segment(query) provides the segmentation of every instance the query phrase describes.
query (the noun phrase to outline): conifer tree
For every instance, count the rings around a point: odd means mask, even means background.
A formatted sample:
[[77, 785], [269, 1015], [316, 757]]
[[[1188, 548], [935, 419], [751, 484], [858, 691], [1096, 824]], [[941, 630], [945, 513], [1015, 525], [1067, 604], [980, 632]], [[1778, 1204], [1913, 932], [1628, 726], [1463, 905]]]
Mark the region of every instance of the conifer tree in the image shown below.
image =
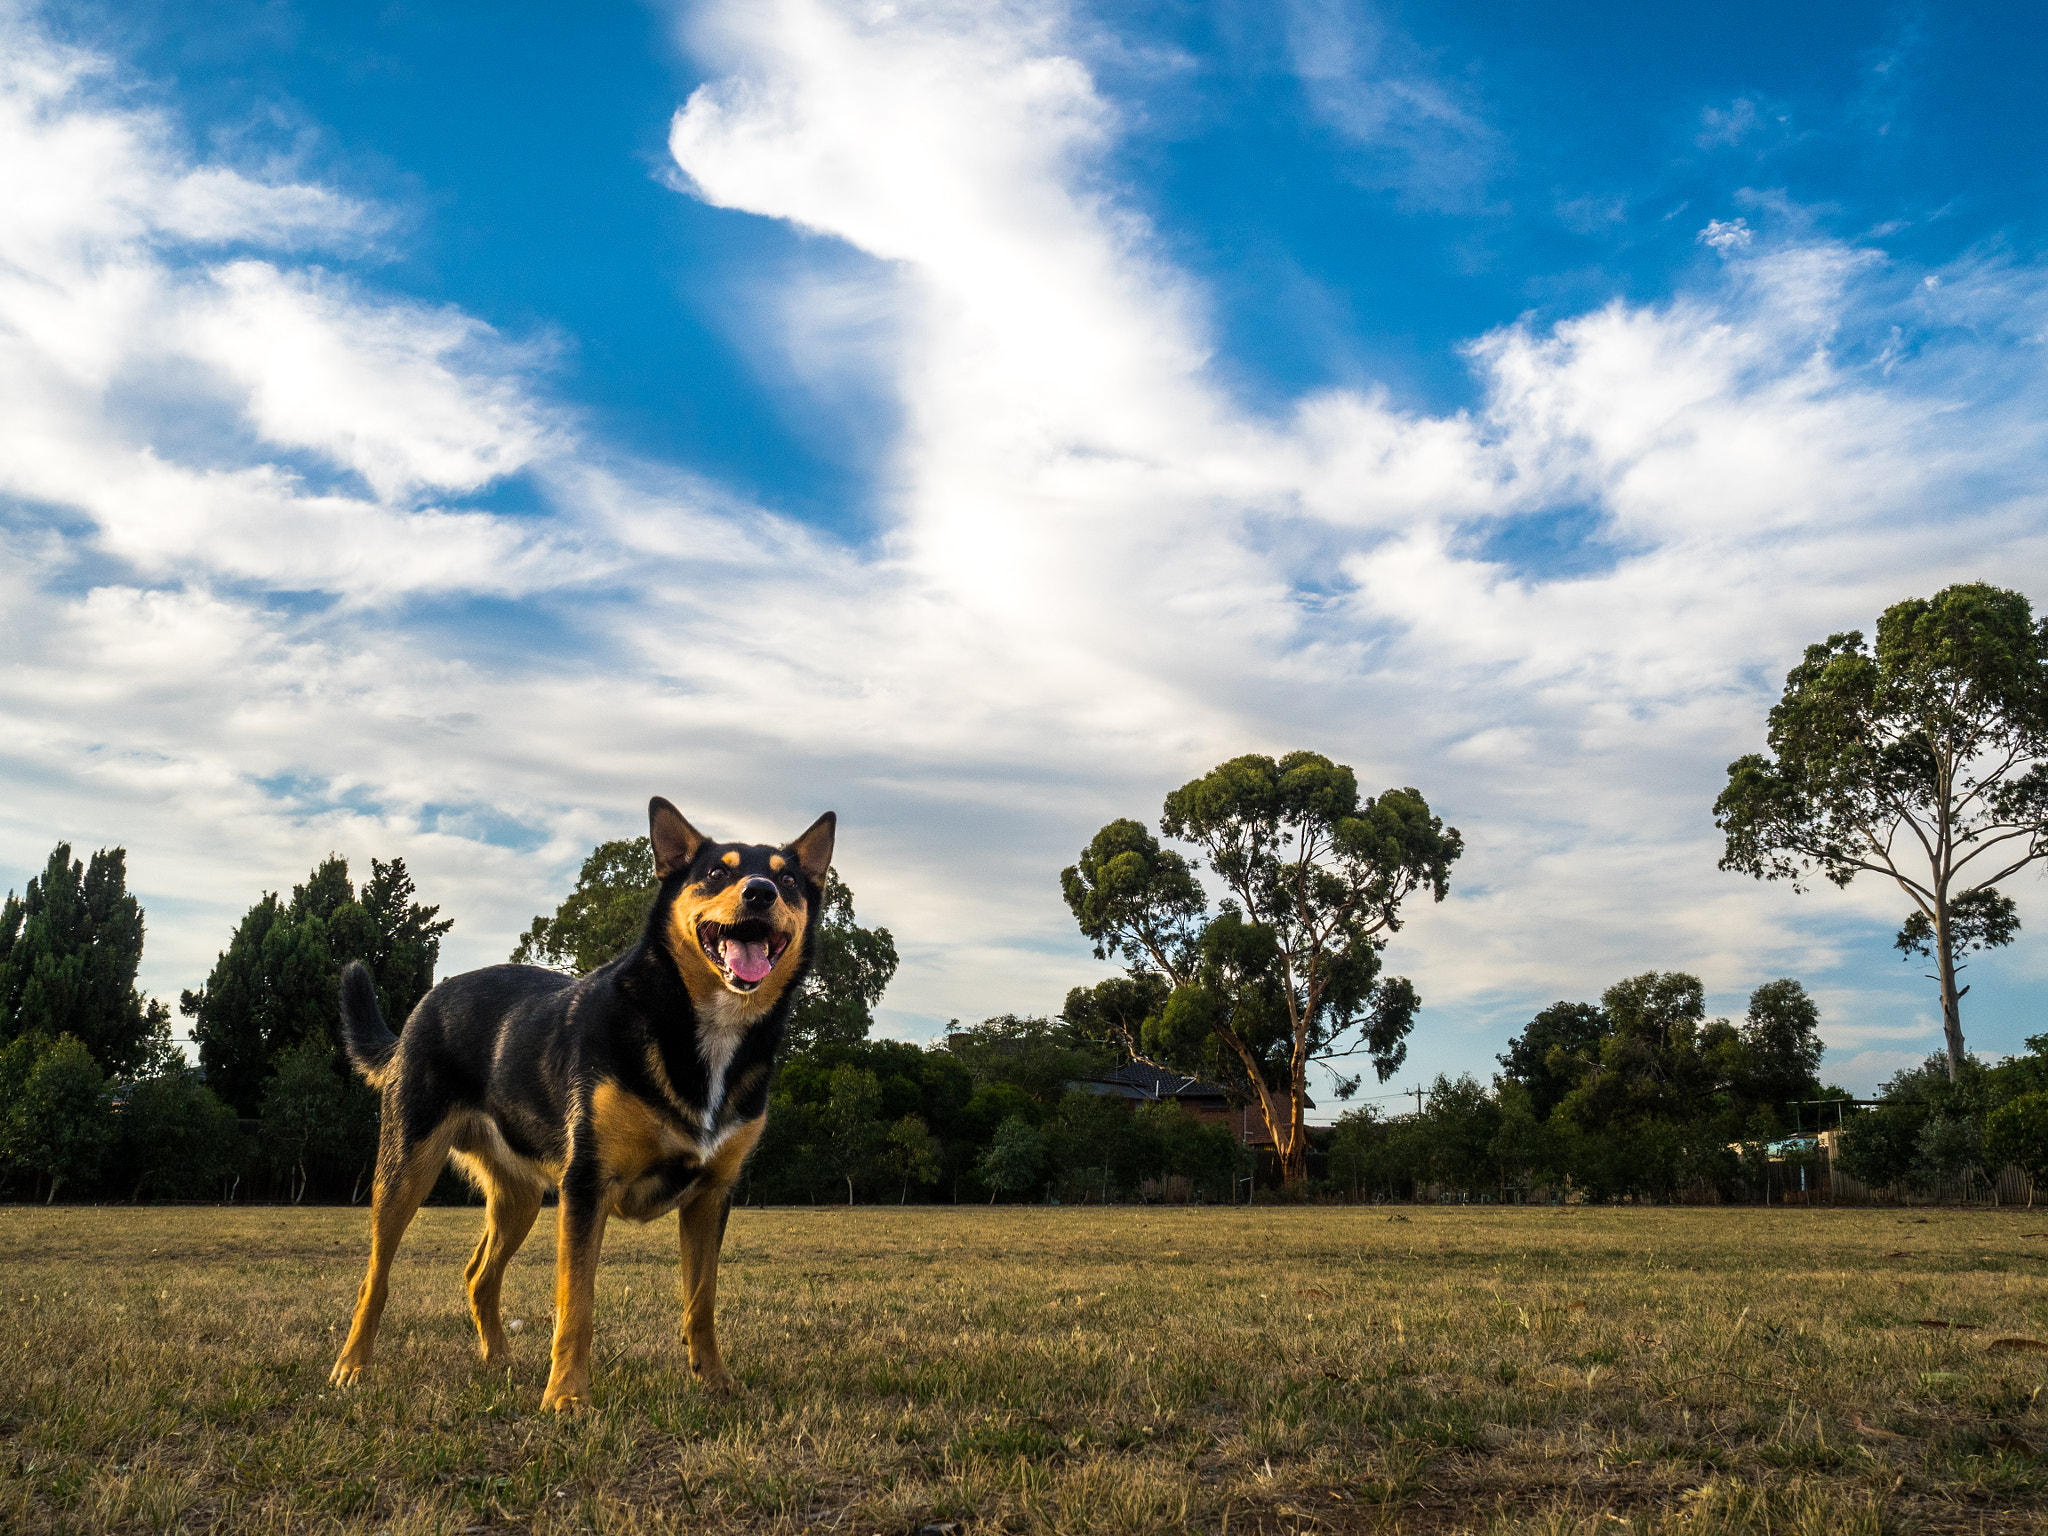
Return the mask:
[[104, 1073], [123, 1076], [145, 1068], [168, 1044], [168, 1009], [142, 998], [135, 985], [144, 943], [144, 914], [125, 886], [125, 848], [101, 849], [88, 862], [74, 861], [69, 843], [58, 843], [39, 877], [31, 879], [20, 897], [10, 892], [0, 910], [0, 1043], [29, 1035], [52, 1041], [63, 1033], [76, 1037]]
[[441, 939], [453, 922], [436, 919], [439, 908], [420, 905], [403, 860], [371, 861], [372, 875], [358, 893], [351, 883], [346, 859], [330, 854], [285, 901], [267, 891], [244, 917], [200, 990], [181, 994], [181, 1011], [195, 1020], [193, 1032], [210, 1087], [247, 1119], [258, 1116], [266, 1082], [283, 1054], [315, 1035], [325, 1042], [337, 1075], [353, 1082], [333, 1037], [340, 971], [358, 959], [370, 969], [385, 1016], [397, 1029], [431, 985]]

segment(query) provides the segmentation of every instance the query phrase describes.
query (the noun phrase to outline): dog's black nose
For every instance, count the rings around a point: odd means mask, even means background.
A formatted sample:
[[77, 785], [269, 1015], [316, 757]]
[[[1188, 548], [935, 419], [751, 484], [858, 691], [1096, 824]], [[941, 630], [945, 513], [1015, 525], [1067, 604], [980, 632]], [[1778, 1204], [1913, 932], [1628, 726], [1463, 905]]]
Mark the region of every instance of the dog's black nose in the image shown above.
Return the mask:
[[743, 904], [750, 909], [761, 910], [773, 905], [778, 895], [777, 888], [771, 880], [754, 876], [746, 882], [741, 892]]

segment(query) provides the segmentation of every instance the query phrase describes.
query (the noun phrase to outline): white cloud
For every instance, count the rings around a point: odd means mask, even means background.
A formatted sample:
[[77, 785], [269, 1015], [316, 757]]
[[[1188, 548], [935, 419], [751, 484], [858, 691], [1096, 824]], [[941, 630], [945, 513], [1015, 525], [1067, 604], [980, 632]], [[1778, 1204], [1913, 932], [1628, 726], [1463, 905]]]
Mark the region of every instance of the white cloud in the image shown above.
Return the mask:
[[[457, 920], [452, 963], [494, 961], [597, 837], [627, 833], [656, 789], [721, 833], [788, 836], [829, 803], [842, 813], [847, 877], [907, 954], [891, 1026], [1057, 1003], [1096, 973], [1056, 896], [1056, 871], [1110, 815], [1150, 815], [1164, 791], [1231, 752], [1315, 746], [1356, 764], [1368, 784], [1416, 783], [1468, 836], [1451, 903], [1418, 913], [1389, 956], [1426, 994], [1419, 1065], [1482, 1066], [1528, 1009], [1650, 966], [1699, 968], [1724, 1009], [1772, 974], [1832, 975], [1844, 926], [1886, 918], [1883, 891], [1799, 898], [1718, 873], [1708, 809], [1725, 762], [1757, 744], [1772, 685], [1804, 643], [1952, 578], [2039, 581], [2039, 357], [2016, 339], [2044, 329], [2039, 275], [1973, 259], [1901, 300], [1879, 254], [1808, 237], [1729, 244], [1716, 283], [1659, 306], [1611, 305], [1546, 329], [1510, 323], [1472, 342], [1484, 409], [1430, 418], [1363, 391], [1318, 392], [1276, 420], [1249, 414], [1214, 374], [1205, 298], [1104, 171], [1122, 116], [1097, 90], [1056, 9], [773, 1], [695, 12], [689, 35], [717, 74], [675, 117], [670, 147], [696, 196], [795, 225], [863, 256], [782, 294], [781, 334], [797, 367], [881, 369], [902, 411], [880, 537], [852, 550], [721, 491], [684, 467], [630, 464], [591, 440], [541, 386], [546, 351], [306, 264], [300, 251], [367, 238], [380, 217], [340, 195], [177, 160], [162, 122], [96, 95], [94, 63], [13, 29], [0, 167], [61, 148], [73, 173], [27, 198], [0, 238], [0, 387], [12, 403], [0, 484], [21, 511], [0, 551], [0, 606], [16, 662], [0, 679], [7, 861], [25, 873], [53, 837], [126, 842], [152, 907], [152, 984], [191, 985], [257, 888], [288, 884], [327, 849], [405, 856]], [[1582, 508], [1605, 557], [1567, 578], [1502, 557], [1496, 534], [1562, 508]], [[550, 511], [526, 519], [438, 508], [515, 471], [542, 486]], [[1846, 1049], [1918, 1020], [1924, 1001], [1904, 982], [1838, 1035]], [[1447, 105], [1392, 95], [1376, 133], [1465, 134]], [[1912, 332], [1884, 371], [1854, 363], [1858, 337], [1880, 322]], [[1329, 81], [1370, 73], [1356, 40]]]

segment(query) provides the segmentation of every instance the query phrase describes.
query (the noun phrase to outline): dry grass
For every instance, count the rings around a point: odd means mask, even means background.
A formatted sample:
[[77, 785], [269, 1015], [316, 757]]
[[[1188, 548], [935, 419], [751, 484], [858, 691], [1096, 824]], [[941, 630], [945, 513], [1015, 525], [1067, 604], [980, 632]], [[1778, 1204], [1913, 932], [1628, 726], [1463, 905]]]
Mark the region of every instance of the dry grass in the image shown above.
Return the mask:
[[461, 1273], [481, 1212], [452, 1207], [425, 1211], [402, 1252], [373, 1384], [344, 1396], [324, 1385], [364, 1257], [362, 1210], [0, 1208], [0, 1526], [9, 1531], [243, 1529], [457, 1532], [497, 1528], [905, 1533], [953, 1520], [966, 1532], [1403, 1531], [1786, 1533], [2038, 1529], [2048, 1508], [2048, 1353], [1995, 1345], [2002, 1338], [2048, 1339], [2048, 1213], [1432, 1209], [739, 1211], [728, 1234], [720, 1328], [742, 1394], [709, 1400], [680, 1365], [674, 1228], [613, 1226], [599, 1283], [594, 1413], [568, 1420], [536, 1412], [546, 1368], [552, 1225], [547, 1214], [507, 1281], [507, 1316], [525, 1318], [510, 1371], [483, 1372], [461, 1304]]

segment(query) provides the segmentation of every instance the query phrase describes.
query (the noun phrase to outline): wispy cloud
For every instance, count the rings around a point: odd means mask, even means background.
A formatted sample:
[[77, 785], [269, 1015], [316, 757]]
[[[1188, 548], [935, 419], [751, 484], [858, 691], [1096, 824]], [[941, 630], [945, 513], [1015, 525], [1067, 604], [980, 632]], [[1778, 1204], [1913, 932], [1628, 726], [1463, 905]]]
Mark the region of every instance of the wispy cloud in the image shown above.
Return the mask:
[[[181, 162], [162, 123], [97, 90], [97, 65], [15, 26], [0, 167], [62, 142], [74, 171], [0, 233], [0, 379], [17, 413], [0, 448], [0, 595], [15, 662], [0, 678], [8, 857], [26, 867], [55, 833], [129, 844], [152, 907], [155, 984], [190, 984], [256, 888], [288, 882], [328, 848], [403, 852], [458, 918], [453, 963], [496, 960], [596, 837], [633, 830], [634, 807], [659, 789], [718, 831], [768, 836], [836, 807], [862, 912], [894, 928], [908, 960], [890, 999], [896, 1027], [1057, 1002], [1095, 973], [1058, 900], [1054, 873], [1108, 816], [1149, 813], [1165, 790], [1229, 753], [1313, 745], [1355, 763], [1368, 784], [1417, 783], [1469, 839], [1451, 903], [1418, 914], [1392, 953], [1429, 1003], [1417, 1060], [1482, 1066], [1519, 1011], [1650, 966], [1698, 968], [1726, 1002], [1772, 974], [1827, 974], [1854, 925], [1891, 914], [1883, 891], [1802, 901], [1718, 873], [1707, 811], [1723, 763], [1756, 744], [1772, 685], [1805, 642], [1958, 576], [2027, 582], [2042, 570], [2038, 335], [2048, 310], [2036, 270], [1959, 260], [1935, 290], [1892, 274], [1881, 252], [1780, 230], [1760, 207], [1684, 297], [1496, 328], [1470, 344], [1481, 408], [1427, 416], [1360, 389], [1317, 392], [1276, 417], [1249, 414], [1216, 377], [1206, 299], [1104, 171], [1120, 125], [1055, 9], [771, 1], [694, 10], [687, 33], [713, 75], [670, 125], [678, 176], [705, 202], [788, 223], [853, 254], [764, 313], [800, 368], [869, 370], [899, 409], [876, 539], [842, 545], [674, 466], [619, 456], [548, 395], [546, 338], [505, 339], [470, 316], [321, 271], [302, 255], [378, 222], [343, 194]], [[1570, 576], [1488, 555], [1490, 529], [1565, 513], [1612, 554]], [[541, 510], [517, 517], [478, 510], [473, 496], [512, 475], [536, 486]], [[1386, 72], [1391, 43], [1351, 40], [1331, 88]], [[1450, 96], [1413, 112], [1459, 144], [1485, 139]], [[1904, 335], [1885, 373], [1869, 336]]]
[[1406, 34], [1390, 24], [1377, 6], [1337, 0], [1287, 0], [1284, 15], [1291, 60], [1315, 115], [1358, 147], [1360, 179], [1424, 207], [1465, 209], [1482, 197], [1487, 174], [1503, 143], [1473, 100], [1468, 86], [1437, 68]]

